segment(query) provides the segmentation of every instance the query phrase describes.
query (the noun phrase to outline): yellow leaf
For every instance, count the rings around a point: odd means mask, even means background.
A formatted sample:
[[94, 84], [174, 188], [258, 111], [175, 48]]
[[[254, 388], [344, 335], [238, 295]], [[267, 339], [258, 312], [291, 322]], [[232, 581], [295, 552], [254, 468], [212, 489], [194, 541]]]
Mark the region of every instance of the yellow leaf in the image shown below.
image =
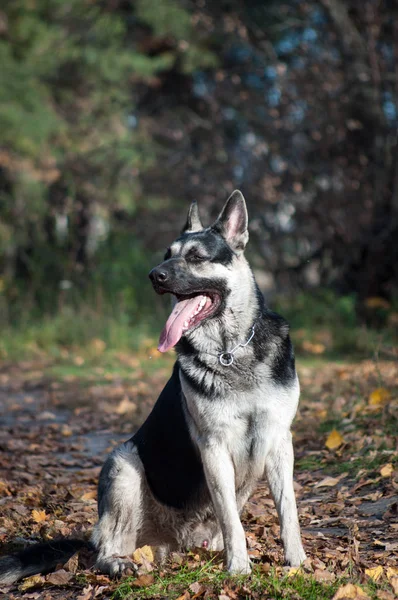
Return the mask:
[[344, 440], [343, 436], [336, 430], [335, 429], [330, 432], [330, 433], [325, 443], [325, 446], [330, 450], [334, 450], [341, 446], [342, 443], [343, 445]]
[[42, 576], [38, 575], [34, 575], [25, 579], [24, 580], [19, 587], [19, 590], [24, 592], [25, 591], [29, 589], [43, 584], [45, 580]]
[[39, 510], [33, 509], [31, 515], [33, 519], [36, 523], [40, 523], [44, 521], [48, 518], [48, 516], [45, 511], [46, 510]]
[[72, 429], [66, 424], [63, 424], [61, 428], [61, 434], [65, 437], [70, 437], [73, 433]]
[[372, 580], [376, 582], [383, 576], [383, 572], [384, 572], [383, 568], [380, 564], [379, 566], [373, 568], [365, 569], [365, 574], [369, 576]]
[[301, 571], [301, 567], [292, 567], [288, 569], [287, 575], [288, 577], [292, 577], [294, 576]]
[[144, 558], [146, 561], [153, 562], [154, 560], [154, 554], [152, 548], [147, 545], [140, 548], [137, 548], [134, 552], [132, 556], [134, 561], [138, 563], [142, 563]]
[[394, 470], [393, 464], [392, 463], [388, 463], [386, 464], [380, 468], [380, 473], [382, 476], [383, 477], [390, 477], [392, 474]]
[[367, 599], [368, 597], [364, 591], [358, 586], [351, 584], [347, 584], [340, 587], [334, 595], [332, 600], [339, 600], [354, 599], [360, 598]]
[[322, 480], [315, 485], [316, 488], [321, 487], [331, 487], [335, 486], [339, 482], [341, 478], [340, 477], [336, 478], [331, 477], [327, 477]]
[[380, 387], [374, 390], [369, 396], [369, 400], [368, 402], [370, 406], [379, 406], [384, 404], [391, 399], [391, 393], [385, 388]]

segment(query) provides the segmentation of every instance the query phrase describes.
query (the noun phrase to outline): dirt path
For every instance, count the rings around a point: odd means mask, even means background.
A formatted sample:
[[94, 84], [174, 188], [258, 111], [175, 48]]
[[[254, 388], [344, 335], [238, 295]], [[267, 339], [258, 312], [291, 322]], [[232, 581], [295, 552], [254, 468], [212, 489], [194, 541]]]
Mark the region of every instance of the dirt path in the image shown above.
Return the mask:
[[[392, 593], [390, 580], [397, 568], [398, 542], [397, 419], [398, 365], [387, 362], [378, 364], [369, 361], [353, 365], [320, 364], [300, 367], [302, 401], [294, 429], [296, 456], [296, 489], [305, 546], [310, 557], [306, 568], [320, 581], [331, 582], [348, 572], [361, 580], [366, 580], [365, 570], [379, 568], [380, 579], [386, 582], [386, 594]], [[137, 377], [128, 378], [103, 372], [85, 379], [68, 375], [54, 377], [51, 362], [0, 366], [0, 527], [1, 555], [14, 547], [42, 539], [88, 533], [96, 519], [96, 482], [105, 456], [120, 440], [127, 439], [146, 415], [167, 377], [168, 363], [149, 376], [136, 369]], [[265, 572], [283, 563], [278, 521], [266, 485], [262, 483], [247, 505], [243, 515], [251, 556]], [[106, 578], [78, 568], [76, 563], [64, 570], [61, 578], [39, 579], [31, 585], [0, 590], [0, 597], [41, 599], [110, 597], [116, 586]]]

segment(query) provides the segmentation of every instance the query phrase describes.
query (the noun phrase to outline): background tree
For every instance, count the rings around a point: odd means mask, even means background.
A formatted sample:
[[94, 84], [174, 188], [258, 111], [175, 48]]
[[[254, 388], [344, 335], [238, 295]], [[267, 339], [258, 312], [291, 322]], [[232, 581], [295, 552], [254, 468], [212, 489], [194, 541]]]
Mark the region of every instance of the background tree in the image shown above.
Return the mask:
[[7, 0], [2, 6], [0, 18], [0, 54], [2, 62], [0, 93], [0, 263], [4, 313], [10, 319], [24, 311], [55, 311], [68, 297], [71, 302], [105, 295], [112, 305], [138, 306], [136, 290], [146, 271], [146, 256], [165, 245], [179, 226], [188, 202], [197, 197], [207, 218], [213, 218], [229, 191], [241, 187], [250, 204], [253, 258], [262, 286], [271, 291], [326, 287], [357, 296], [360, 314], [366, 317], [369, 297], [389, 301], [395, 296], [397, 273], [397, 71], [397, 7], [394, 1], [291, 0], [211, 3], [204, 0], [103, 0], [99, 2], [71, 0]]

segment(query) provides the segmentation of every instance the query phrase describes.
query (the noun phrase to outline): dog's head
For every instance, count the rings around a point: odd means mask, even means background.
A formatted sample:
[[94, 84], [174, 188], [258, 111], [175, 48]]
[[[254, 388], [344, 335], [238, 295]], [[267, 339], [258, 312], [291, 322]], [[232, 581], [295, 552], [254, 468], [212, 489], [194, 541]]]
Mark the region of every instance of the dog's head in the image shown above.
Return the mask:
[[158, 294], [172, 293], [177, 301], [160, 337], [159, 350], [163, 352], [176, 345], [182, 336], [198, 327], [208, 320], [219, 316], [225, 308], [230, 290], [231, 274], [239, 262], [243, 260], [242, 255], [248, 240], [248, 219], [245, 201], [241, 192], [235, 190], [229, 198], [219, 216], [212, 226], [204, 228], [201, 222], [196, 201], [191, 205], [186, 224], [180, 237], [173, 242], [167, 251], [163, 262], [152, 270], [149, 275], [155, 290]]

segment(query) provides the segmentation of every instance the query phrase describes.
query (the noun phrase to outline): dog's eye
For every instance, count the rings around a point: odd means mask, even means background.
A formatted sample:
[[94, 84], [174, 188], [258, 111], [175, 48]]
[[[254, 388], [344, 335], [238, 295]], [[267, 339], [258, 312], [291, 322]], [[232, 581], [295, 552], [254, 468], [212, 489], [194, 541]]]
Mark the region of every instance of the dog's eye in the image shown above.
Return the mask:
[[164, 256], [164, 260], [167, 260], [171, 258], [171, 250], [172, 249], [168, 248]]
[[206, 260], [207, 260], [207, 256], [195, 253], [191, 253], [193, 254], [189, 254], [187, 258], [192, 261], [195, 262], [202, 262]]

